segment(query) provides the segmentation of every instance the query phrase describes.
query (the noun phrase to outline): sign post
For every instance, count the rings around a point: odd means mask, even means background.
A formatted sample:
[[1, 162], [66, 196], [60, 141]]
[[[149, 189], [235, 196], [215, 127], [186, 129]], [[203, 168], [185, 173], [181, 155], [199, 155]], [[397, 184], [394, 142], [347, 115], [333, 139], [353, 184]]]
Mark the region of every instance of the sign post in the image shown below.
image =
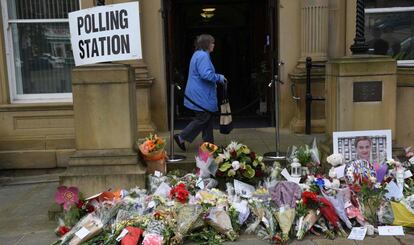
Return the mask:
[[139, 11], [139, 2], [125, 3], [112, 5], [100, 6], [81, 10], [69, 13], [69, 24], [73, 54], [76, 66], [99, 63], [100, 62], [142, 59]]

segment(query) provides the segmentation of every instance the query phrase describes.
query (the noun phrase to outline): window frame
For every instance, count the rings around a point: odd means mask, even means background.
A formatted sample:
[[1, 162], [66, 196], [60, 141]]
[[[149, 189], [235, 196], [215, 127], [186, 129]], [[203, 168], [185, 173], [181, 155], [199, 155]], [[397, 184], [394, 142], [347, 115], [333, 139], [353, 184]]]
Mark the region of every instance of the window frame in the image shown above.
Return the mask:
[[[388, 13], [409, 12], [414, 12], [414, 6], [410, 7], [399, 7], [379, 8], [366, 8], [365, 10], [365, 14], [369, 14]], [[414, 67], [414, 59], [412, 60], [397, 60], [397, 65], [401, 67]]]
[[[1, 9], [3, 25], [3, 29], [5, 48], [6, 64], [7, 68], [10, 99], [11, 103], [39, 103], [62, 102], [72, 102], [73, 100], [72, 93], [52, 93], [30, 94], [18, 94], [17, 91], [15, 63], [15, 59], [13, 45], [12, 29], [11, 26], [13, 24], [26, 23], [69, 23], [69, 19], [60, 18], [58, 19], [10, 19], [8, 11], [8, 4], [7, 0], [1, 0]], [[79, 8], [82, 9], [82, 1], [78, 0], [79, 4]]]

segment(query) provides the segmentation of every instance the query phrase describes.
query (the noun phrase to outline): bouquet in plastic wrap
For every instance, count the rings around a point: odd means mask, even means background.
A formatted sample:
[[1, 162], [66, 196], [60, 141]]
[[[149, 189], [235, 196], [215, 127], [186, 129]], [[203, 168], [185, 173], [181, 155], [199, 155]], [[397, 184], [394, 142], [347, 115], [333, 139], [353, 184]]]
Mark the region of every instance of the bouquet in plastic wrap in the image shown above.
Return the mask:
[[214, 154], [217, 150], [219, 148], [215, 145], [207, 142], [204, 142], [199, 148], [198, 152], [198, 156], [196, 157], [197, 175], [202, 178], [208, 178], [212, 175], [213, 176], [215, 176], [218, 166], [214, 160]]
[[293, 182], [284, 181], [280, 182], [274, 187], [269, 190], [270, 195], [273, 201], [279, 208], [275, 213], [275, 217], [277, 220], [282, 231], [282, 241], [287, 241], [289, 238], [289, 233], [295, 217], [296, 213], [295, 209], [296, 207], [296, 201], [300, 199], [301, 195], [301, 190], [299, 185]]
[[220, 208], [212, 207], [209, 211], [206, 217], [206, 222], [217, 231], [222, 234], [226, 236], [229, 240], [233, 241], [237, 239], [238, 235], [237, 234], [233, 229], [230, 217], [226, 211]]
[[138, 146], [140, 152], [147, 164], [147, 172], [152, 173], [155, 171], [159, 171], [165, 174], [166, 172], [166, 165], [165, 161], [166, 157], [166, 153], [164, 149], [165, 147], [165, 140], [159, 137], [155, 134], [151, 134], [141, 143], [137, 142]]
[[178, 209], [178, 212], [176, 222], [176, 226], [174, 232], [174, 237], [171, 238], [171, 244], [181, 244], [183, 240], [185, 235], [189, 232], [201, 215], [202, 215], [203, 209], [200, 205], [184, 205]]

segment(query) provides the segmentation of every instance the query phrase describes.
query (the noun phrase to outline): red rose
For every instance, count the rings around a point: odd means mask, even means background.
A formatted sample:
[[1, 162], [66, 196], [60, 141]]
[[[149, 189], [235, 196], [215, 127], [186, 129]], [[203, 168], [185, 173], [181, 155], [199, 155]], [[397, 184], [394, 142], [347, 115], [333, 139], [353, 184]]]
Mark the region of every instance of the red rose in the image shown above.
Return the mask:
[[175, 199], [180, 202], [183, 203], [184, 203], [187, 201], [189, 193], [188, 190], [185, 189], [185, 184], [183, 183], [178, 184], [175, 188], [171, 189], [170, 193], [169, 194], [170, 198]]
[[69, 228], [65, 226], [60, 226], [58, 229], [58, 234], [61, 236], [65, 235], [66, 233], [70, 231], [70, 228]]
[[250, 154], [250, 158], [252, 159], [253, 162], [256, 158], [256, 153], [255, 152], [251, 152]]
[[93, 205], [87, 204], [86, 207], [86, 211], [89, 213], [91, 213], [95, 211], [95, 209]]
[[353, 185], [351, 189], [355, 192], [357, 193], [360, 192], [361, 188], [360, 186], [355, 184], [356, 185]]
[[76, 204], [79, 209], [81, 209], [83, 207], [84, 203], [82, 200], [79, 200], [77, 204]]

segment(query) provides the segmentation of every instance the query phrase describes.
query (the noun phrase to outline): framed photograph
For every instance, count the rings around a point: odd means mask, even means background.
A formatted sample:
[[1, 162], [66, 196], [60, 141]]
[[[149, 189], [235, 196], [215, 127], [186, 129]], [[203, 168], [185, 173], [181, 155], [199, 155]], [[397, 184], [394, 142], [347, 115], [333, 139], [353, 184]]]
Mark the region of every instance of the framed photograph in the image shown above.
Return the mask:
[[372, 162], [376, 162], [380, 163], [392, 158], [392, 139], [391, 130], [369, 130], [365, 131], [351, 131], [333, 132], [333, 149], [334, 153], [342, 154], [347, 162], [354, 160], [361, 159], [368, 160]]

